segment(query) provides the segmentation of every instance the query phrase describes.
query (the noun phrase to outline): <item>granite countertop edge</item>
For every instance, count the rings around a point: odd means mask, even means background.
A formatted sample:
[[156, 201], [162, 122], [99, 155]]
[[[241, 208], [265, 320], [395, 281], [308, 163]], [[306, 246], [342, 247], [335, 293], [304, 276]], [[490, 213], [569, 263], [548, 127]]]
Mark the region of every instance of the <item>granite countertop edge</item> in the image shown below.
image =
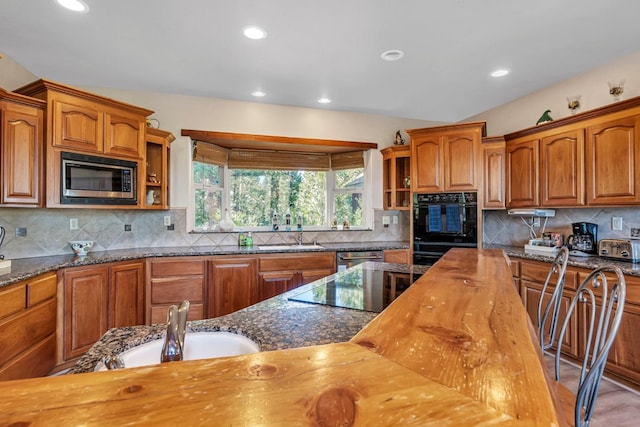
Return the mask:
[[13, 259], [9, 272], [4, 273], [0, 272], [0, 288], [52, 271], [56, 271], [63, 268], [75, 267], [156, 257], [235, 255], [254, 255], [276, 253], [303, 253], [349, 251], [399, 249], [407, 249], [411, 246], [405, 241], [372, 241], [368, 242], [320, 243], [321, 248], [306, 249], [261, 250], [257, 244], [251, 247], [240, 247], [236, 245], [204, 246], [155, 247], [124, 249], [106, 251], [92, 252], [86, 256], [78, 257], [73, 254]]
[[[594, 269], [606, 265], [614, 265], [619, 267], [625, 275], [640, 277], [640, 263], [634, 263], [614, 260], [601, 257], [596, 255], [587, 257], [569, 256], [568, 265], [575, 267], [589, 269]], [[518, 246], [512, 246], [492, 244], [483, 244], [484, 249], [501, 249], [510, 257], [551, 263], [555, 256], [532, 254], [524, 252], [524, 247]]]

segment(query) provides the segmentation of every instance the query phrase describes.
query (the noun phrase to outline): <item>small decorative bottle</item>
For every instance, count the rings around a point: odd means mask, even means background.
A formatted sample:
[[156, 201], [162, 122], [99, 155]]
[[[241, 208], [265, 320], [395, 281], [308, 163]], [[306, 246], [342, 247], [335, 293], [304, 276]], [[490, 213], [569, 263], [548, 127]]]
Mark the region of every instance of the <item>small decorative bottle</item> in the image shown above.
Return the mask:
[[345, 230], [349, 230], [350, 228], [349, 222], [348, 219], [345, 218], [343, 222], [343, 229]]
[[333, 230], [337, 230], [337, 218], [335, 213], [334, 213], [331, 225], [331, 229]]
[[299, 213], [298, 212], [297, 219], [297, 231], [302, 231], [302, 215]]
[[285, 216], [285, 231], [291, 231], [291, 214], [290, 209], [287, 209]]
[[272, 229], [273, 231], [277, 231], [279, 229], [278, 220], [278, 216], [276, 212], [274, 211], [272, 219]]

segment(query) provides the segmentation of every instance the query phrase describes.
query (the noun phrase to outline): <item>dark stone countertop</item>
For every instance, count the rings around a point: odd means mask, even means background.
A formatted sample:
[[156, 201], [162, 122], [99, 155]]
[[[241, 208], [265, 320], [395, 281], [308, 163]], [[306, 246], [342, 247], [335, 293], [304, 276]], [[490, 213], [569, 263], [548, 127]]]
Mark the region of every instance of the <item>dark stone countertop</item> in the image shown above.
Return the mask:
[[[569, 256], [568, 265], [581, 268], [594, 269], [606, 265], [616, 265], [627, 275], [640, 277], [640, 263], [634, 263], [614, 260], [601, 257], [596, 255], [587, 257]], [[524, 247], [518, 246], [511, 246], [486, 244], [482, 247], [486, 249], [502, 249], [509, 257], [516, 258], [547, 262], [551, 263], [555, 257], [550, 256], [525, 253]]]
[[169, 247], [128, 249], [96, 252], [92, 252], [83, 257], [78, 257], [73, 254], [30, 258], [13, 259], [10, 272], [0, 275], [0, 288], [50, 271], [54, 271], [63, 268], [82, 266], [155, 257], [192, 256], [232, 255], [243, 254], [290, 253], [325, 252], [396, 249], [404, 249], [409, 248], [409, 243], [400, 241], [374, 241], [370, 242], [320, 243], [323, 248], [306, 249], [260, 250], [258, 244], [251, 247], [239, 247], [235, 245], [190, 247]]
[[[354, 336], [378, 314], [372, 312], [307, 303], [289, 301], [287, 297], [314, 287], [321, 281], [331, 280], [336, 275], [331, 275], [324, 278], [228, 315], [215, 318], [187, 322], [187, 332], [214, 331], [224, 331], [236, 333], [247, 337], [259, 343], [262, 351], [267, 351], [349, 341]], [[106, 355], [118, 353], [146, 342], [164, 337], [166, 332], [166, 323], [157, 325], [116, 328], [110, 330], [69, 370], [69, 374], [91, 372]], [[424, 273], [429, 267], [389, 263], [366, 262], [361, 265], [363, 269], [389, 271], [401, 273]]]

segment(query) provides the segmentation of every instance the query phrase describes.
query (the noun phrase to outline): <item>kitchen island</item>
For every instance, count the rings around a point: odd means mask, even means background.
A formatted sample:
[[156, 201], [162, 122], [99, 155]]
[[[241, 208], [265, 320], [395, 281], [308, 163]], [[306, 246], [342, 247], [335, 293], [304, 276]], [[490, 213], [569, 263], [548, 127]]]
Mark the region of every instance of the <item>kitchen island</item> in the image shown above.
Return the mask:
[[388, 307], [348, 342], [264, 352], [236, 357], [171, 363], [132, 369], [5, 382], [0, 393], [0, 417], [3, 424], [44, 425], [126, 424], [130, 423], [208, 425], [496, 425], [566, 425], [559, 412], [553, 383], [549, 381], [530, 321], [513, 286], [507, 259], [501, 250], [453, 249]]

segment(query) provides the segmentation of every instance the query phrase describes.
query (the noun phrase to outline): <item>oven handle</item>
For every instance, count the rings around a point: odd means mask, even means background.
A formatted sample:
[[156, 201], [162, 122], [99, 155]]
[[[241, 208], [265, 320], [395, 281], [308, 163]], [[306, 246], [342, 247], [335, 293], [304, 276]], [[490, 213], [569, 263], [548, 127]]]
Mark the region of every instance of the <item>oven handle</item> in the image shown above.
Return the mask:
[[339, 258], [346, 261], [352, 260], [356, 260], [375, 259], [379, 259], [382, 257], [379, 255], [359, 256], [342, 256], [342, 254]]

